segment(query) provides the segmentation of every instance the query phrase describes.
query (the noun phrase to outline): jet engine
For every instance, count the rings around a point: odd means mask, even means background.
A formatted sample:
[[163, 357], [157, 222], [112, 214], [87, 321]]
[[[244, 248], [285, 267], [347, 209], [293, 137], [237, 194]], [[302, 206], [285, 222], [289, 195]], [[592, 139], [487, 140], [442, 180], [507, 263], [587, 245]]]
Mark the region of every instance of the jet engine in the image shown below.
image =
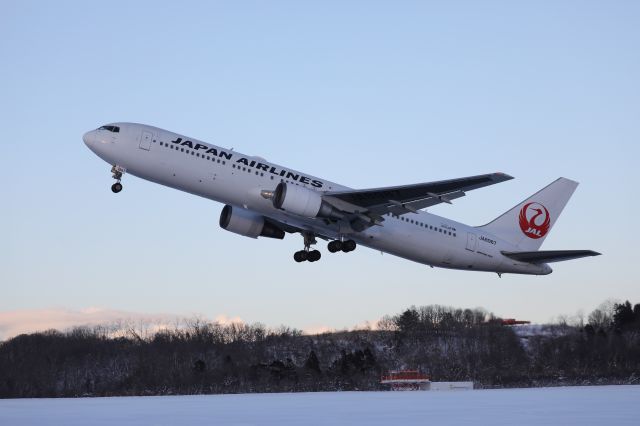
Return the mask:
[[221, 213], [219, 222], [222, 229], [251, 238], [263, 237], [279, 239], [283, 239], [285, 234], [283, 230], [266, 221], [263, 216], [242, 208], [234, 207], [226, 204]]
[[326, 202], [322, 200], [322, 196], [318, 192], [302, 187], [281, 182], [277, 186], [273, 194], [272, 200], [274, 207], [300, 216], [312, 218], [318, 217], [340, 219], [344, 216], [341, 212]]

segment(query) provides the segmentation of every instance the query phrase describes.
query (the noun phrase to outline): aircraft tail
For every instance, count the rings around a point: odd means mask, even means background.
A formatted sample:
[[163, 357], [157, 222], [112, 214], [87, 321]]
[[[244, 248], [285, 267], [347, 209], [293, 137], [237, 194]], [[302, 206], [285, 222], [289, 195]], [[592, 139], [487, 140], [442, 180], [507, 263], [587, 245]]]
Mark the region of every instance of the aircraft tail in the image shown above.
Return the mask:
[[489, 223], [479, 228], [500, 238], [514, 245], [519, 249], [525, 251], [534, 251], [539, 249], [579, 183], [562, 177], [560, 178]]

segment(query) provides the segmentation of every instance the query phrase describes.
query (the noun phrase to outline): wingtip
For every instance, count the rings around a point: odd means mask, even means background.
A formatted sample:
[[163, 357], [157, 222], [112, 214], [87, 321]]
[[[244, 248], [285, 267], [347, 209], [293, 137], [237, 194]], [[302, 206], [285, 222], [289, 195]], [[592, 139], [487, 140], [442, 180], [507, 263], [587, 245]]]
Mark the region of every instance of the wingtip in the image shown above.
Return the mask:
[[495, 176], [499, 179], [497, 180], [504, 181], [514, 179], [514, 177], [505, 173], [501, 172], [495, 172], [494, 175]]

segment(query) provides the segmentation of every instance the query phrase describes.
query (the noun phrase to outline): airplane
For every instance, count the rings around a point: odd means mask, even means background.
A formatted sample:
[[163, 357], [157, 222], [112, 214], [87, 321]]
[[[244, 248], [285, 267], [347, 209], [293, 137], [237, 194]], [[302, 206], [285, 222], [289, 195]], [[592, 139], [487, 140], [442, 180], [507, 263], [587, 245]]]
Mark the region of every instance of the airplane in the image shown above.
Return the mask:
[[600, 255], [592, 250], [562, 250], [538, 251], [579, 183], [561, 177], [487, 224], [474, 227], [426, 212], [424, 209], [465, 196], [466, 192], [509, 180], [514, 178], [501, 172], [418, 184], [366, 189], [354, 189], [270, 162], [261, 157], [248, 155], [148, 125], [119, 122], [104, 125], [83, 135], [83, 141], [92, 152], [111, 165], [112, 176], [116, 181], [111, 188], [115, 194], [123, 189], [121, 181], [125, 173], [153, 182], [225, 204], [221, 212], [219, 223], [222, 229], [247, 237], [283, 239], [286, 233], [302, 234], [304, 248], [293, 255], [295, 262], [315, 262], [321, 259], [320, 251], [312, 248], [319, 238], [328, 241], [327, 249], [331, 253], [349, 253], [360, 245], [433, 267], [464, 270], [535, 275], [547, 275], [553, 271], [547, 263]]

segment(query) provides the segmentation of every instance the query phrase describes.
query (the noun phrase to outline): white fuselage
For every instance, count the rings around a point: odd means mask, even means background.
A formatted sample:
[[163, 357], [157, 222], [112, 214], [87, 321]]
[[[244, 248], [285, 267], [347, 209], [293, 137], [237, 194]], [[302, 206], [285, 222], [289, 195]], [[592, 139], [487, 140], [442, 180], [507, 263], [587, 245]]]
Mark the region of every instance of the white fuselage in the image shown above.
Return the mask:
[[[258, 157], [250, 156], [151, 126], [129, 123], [113, 123], [120, 128], [118, 134], [101, 129], [88, 132], [84, 138], [86, 144], [96, 154], [108, 163], [125, 168], [126, 172], [147, 180], [219, 202], [250, 210], [277, 221], [329, 238], [338, 239], [345, 236], [345, 230], [320, 218], [300, 217], [275, 208], [272, 202], [261, 195], [262, 190], [272, 191], [282, 181], [321, 192], [348, 190], [345, 186], [274, 164]], [[361, 245], [427, 265], [453, 269], [544, 275], [551, 272], [550, 266], [519, 262], [503, 256], [501, 251], [515, 251], [516, 247], [477, 228], [422, 211], [399, 216], [385, 215], [382, 226], [373, 226], [361, 232], [351, 232], [347, 236]]]

